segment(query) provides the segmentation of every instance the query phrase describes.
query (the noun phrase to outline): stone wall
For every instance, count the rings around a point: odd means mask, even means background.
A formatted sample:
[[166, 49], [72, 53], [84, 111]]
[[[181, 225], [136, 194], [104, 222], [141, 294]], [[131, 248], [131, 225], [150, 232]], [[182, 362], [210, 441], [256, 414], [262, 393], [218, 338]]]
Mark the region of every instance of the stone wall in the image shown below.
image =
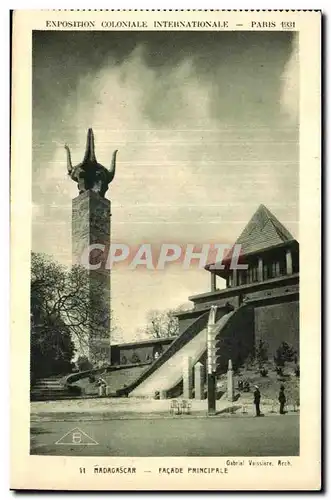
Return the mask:
[[173, 337], [168, 339], [164, 339], [160, 342], [156, 339], [149, 342], [141, 342], [117, 345], [113, 345], [111, 348], [111, 365], [120, 365], [142, 363], [152, 363], [156, 357], [161, 355], [173, 341]]
[[218, 357], [217, 368], [217, 373], [225, 373], [228, 359], [232, 359], [234, 366], [239, 365], [245, 361], [251, 352], [252, 354], [261, 339], [267, 343], [269, 358], [272, 360], [281, 342], [286, 342], [295, 348], [299, 354], [299, 301], [294, 301], [260, 306], [247, 306], [238, 311], [221, 332], [217, 340], [217, 353]]
[[204, 313], [200, 311], [197, 315], [194, 310], [194, 312], [192, 313], [189, 314], [191, 315], [181, 315], [177, 316], [179, 321], [179, 335], [183, 333], [197, 318], [203, 314]]
[[152, 362], [153, 358], [153, 346], [147, 346], [145, 347], [139, 346], [135, 347], [130, 347], [124, 348], [126, 347], [117, 348], [117, 352], [114, 352], [112, 364], [118, 364], [122, 365], [142, 362], [140, 363]]
[[280, 304], [266, 305], [259, 307], [255, 307], [255, 340], [257, 345], [261, 338], [264, 341], [268, 344], [268, 353], [272, 359], [281, 342], [286, 342], [293, 346], [299, 352], [299, 301], [294, 301], [292, 302], [285, 302]]
[[238, 310], [220, 332], [217, 338], [217, 373], [223, 373], [227, 372], [228, 360], [232, 360], [234, 368], [241, 366], [244, 361], [254, 350], [254, 307], [245, 306]]

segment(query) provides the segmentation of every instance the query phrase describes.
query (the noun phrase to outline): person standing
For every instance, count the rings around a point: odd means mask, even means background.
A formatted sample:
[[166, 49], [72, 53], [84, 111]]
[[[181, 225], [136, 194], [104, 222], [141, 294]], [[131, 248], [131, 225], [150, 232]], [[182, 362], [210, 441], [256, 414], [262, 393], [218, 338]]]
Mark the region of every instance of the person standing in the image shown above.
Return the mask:
[[259, 387], [255, 385], [254, 398], [254, 403], [256, 410], [256, 415], [258, 418], [261, 414], [260, 409], [260, 404], [261, 394], [259, 390]]
[[281, 385], [279, 394], [279, 398], [278, 398], [280, 405], [280, 414], [285, 414], [284, 407], [285, 407], [286, 399], [285, 393], [285, 389], [284, 385]]

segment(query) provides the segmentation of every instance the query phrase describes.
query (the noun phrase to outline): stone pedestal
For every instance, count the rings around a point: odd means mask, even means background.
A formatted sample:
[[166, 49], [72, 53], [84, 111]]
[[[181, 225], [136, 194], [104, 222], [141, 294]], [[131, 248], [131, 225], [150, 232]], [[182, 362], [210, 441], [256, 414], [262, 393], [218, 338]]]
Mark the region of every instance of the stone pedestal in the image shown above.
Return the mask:
[[191, 358], [189, 357], [185, 357], [183, 363], [183, 398], [187, 399], [191, 399], [192, 397], [192, 387], [193, 383], [192, 376], [192, 367]]
[[99, 386], [99, 391], [98, 389], [99, 395], [99, 397], [103, 397], [107, 395], [107, 387], [102, 385], [103, 386]]
[[233, 402], [234, 400], [234, 382], [233, 377], [232, 362], [230, 359], [228, 364], [227, 379], [227, 400]]
[[195, 395], [195, 399], [199, 400], [203, 400], [204, 398], [204, 369], [203, 365], [199, 362], [195, 365], [194, 370], [194, 379]]
[[86, 354], [92, 363], [103, 362], [110, 364], [110, 270], [105, 266], [110, 244], [110, 228], [111, 206], [110, 201], [93, 191], [85, 191], [72, 201], [72, 264], [85, 266], [86, 272], [87, 287], [89, 291], [88, 310], [88, 321], [86, 327]]

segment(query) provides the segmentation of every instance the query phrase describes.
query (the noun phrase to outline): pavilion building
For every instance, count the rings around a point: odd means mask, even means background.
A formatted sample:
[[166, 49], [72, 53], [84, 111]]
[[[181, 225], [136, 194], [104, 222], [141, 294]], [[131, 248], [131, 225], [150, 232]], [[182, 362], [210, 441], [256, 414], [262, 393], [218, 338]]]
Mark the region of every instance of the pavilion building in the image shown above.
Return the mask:
[[[237, 314], [236, 324], [232, 326], [228, 336], [222, 331], [223, 351], [223, 358], [218, 369], [224, 370], [228, 357], [240, 362], [251, 353], [260, 340], [264, 341], [270, 357], [274, 355], [281, 342], [287, 342], [299, 352], [299, 244], [284, 226], [264, 205], [260, 205], [236, 241], [241, 248], [239, 263], [247, 265], [247, 269], [231, 269], [232, 251], [229, 252], [221, 262], [207, 265], [206, 269], [210, 274], [210, 291], [189, 297], [195, 306], [192, 310], [176, 314], [180, 322], [180, 332], [184, 331], [190, 323], [210, 309], [211, 305], [217, 305], [219, 310], [236, 309], [243, 305], [241, 314]], [[222, 281], [226, 287], [218, 288]]]

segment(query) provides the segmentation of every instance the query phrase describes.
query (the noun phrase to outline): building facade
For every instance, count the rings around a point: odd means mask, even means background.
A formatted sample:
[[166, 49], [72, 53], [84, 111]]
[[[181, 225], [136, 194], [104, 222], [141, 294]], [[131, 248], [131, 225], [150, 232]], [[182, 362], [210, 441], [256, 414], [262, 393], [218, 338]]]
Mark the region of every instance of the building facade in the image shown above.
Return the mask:
[[218, 305], [219, 314], [225, 314], [228, 310], [241, 308], [231, 326], [222, 330], [218, 343], [219, 354], [218, 359], [218, 371], [223, 372], [226, 368], [227, 360], [232, 359], [235, 365], [240, 365], [249, 355], [254, 354], [257, 345], [262, 340], [267, 349], [269, 358], [272, 359], [281, 343], [285, 342], [292, 346], [299, 355], [299, 244], [290, 233], [265, 206], [261, 205], [255, 213], [235, 243], [241, 246], [239, 264], [246, 265], [247, 269], [232, 269], [231, 263], [233, 251], [231, 251], [224, 257], [221, 263], [213, 263], [206, 266], [206, 270], [210, 273], [210, 291], [189, 298], [194, 304], [193, 310], [177, 314], [181, 332], [185, 330], [190, 323], [210, 309], [211, 305]]

